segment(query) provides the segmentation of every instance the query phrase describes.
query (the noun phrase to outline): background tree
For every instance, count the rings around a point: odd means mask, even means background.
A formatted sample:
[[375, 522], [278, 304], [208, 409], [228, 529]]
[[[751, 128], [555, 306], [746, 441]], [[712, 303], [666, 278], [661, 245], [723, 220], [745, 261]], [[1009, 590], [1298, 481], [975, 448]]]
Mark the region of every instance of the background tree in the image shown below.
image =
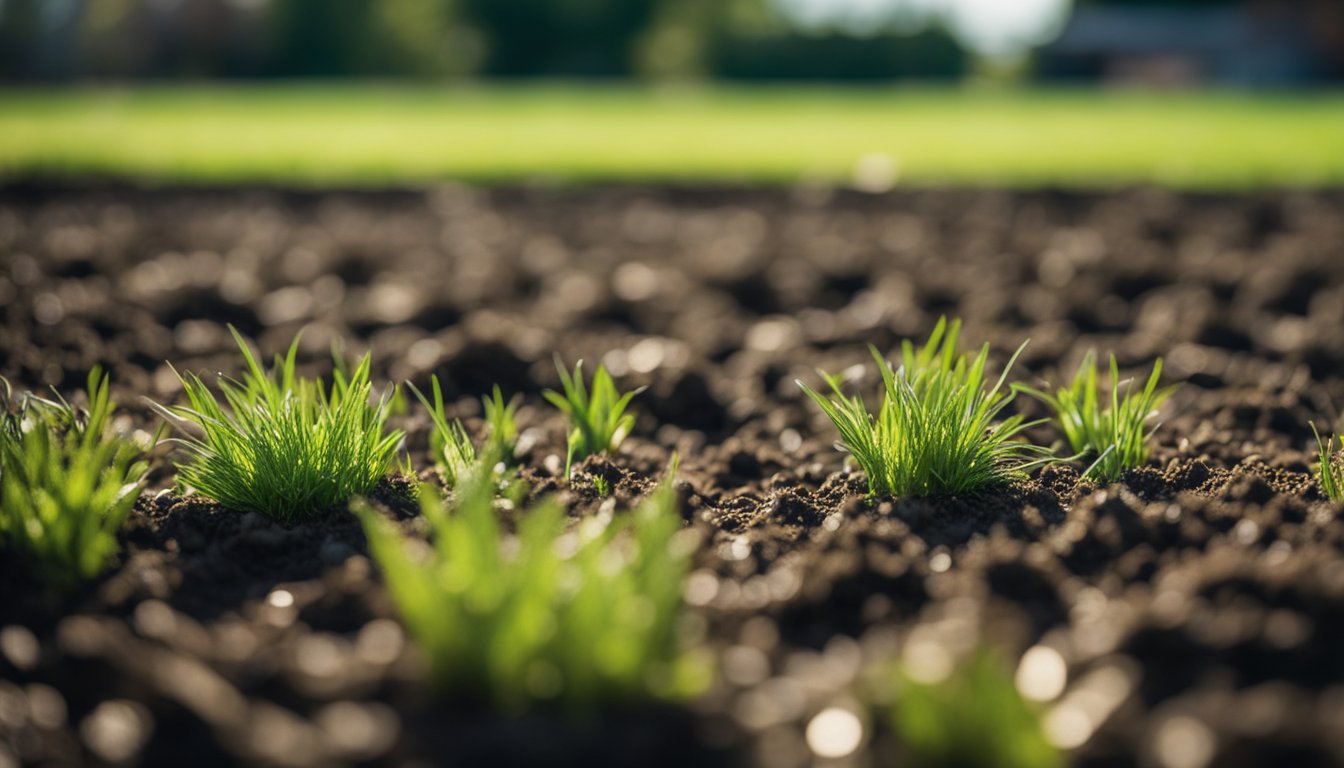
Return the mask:
[[660, 0], [463, 0], [461, 10], [464, 21], [476, 27], [486, 45], [482, 74], [500, 76], [547, 75], [605, 77], [630, 75], [635, 69], [637, 45], [654, 21]]

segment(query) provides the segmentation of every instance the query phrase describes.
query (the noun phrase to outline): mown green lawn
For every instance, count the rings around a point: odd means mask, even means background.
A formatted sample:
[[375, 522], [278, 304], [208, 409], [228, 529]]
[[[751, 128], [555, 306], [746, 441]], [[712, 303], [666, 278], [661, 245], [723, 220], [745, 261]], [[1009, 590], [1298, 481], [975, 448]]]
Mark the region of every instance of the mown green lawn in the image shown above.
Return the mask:
[[450, 178], [478, 181], [559, 180], [795, 181], [803, 178], [849, 181], [864, 156], [886, 156], [868, 167], [894, 171], [900, 184], [972, 183], [1014, 186], [1156, 183], [1188, 188], [1344, 184], [1344, 92], [1271, 95], [1219, 92], [1154, 93], [1059, 91], [984, 92], [967, 89], [684, 88], [680, 89], [589, 88], [563, 85], [450, 87], [357, 85], [308, 86], [194, 87], [44, 91], [0, 90], [0, 177], [90, 175], [207, 183], [268, 182], [378, 186]]

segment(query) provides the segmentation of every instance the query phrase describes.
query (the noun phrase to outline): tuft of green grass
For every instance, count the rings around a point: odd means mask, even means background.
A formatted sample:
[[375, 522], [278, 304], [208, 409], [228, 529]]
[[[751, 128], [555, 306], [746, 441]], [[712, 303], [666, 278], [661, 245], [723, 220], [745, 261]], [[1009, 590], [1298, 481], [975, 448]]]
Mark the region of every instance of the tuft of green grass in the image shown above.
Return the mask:
[[981, 649], [959, 663], [948, 678], [934, 683], [917, 682], [898, 668], [894, 685], [898, 693], [890, 712], [892, 725], [911, 766], [977, 766], [1011, 768], [1055, 768], [1063, 764], [1062, 756], [1046, 739], [1039, 715], [1017, 691], [1013, 678], [991, 651]]
[[241, 382], [220, 375], [217, 382], [222, 402], [195, 373], [178, 374], [190, 405], [158, 409], [175, 424], [192, 426], [192, 433], [177, 441], [186, 448], [191, 458], [178, 466], [180, 483], [234, 510], [255, 512], [289, 523], [345, 503], [353, 496], [371, 491], [392, 465], [403, 433], [385, 429], [392, 398], [386, 391], [373, 402], [368, 353], [348, 374], [338, 360], [329, 389], [321, 378], [310, 380], [296, 375], [297, 336], [284, 357], [276, 356], [273, 369], [268, 371], [258, 360], [241, 335], [229, 326], [248, 368]]
[[1143, 388], [1135, 390], [1132, 380], [1121, 381], [1115, 356], [1111, 354], [1109, 362], [1109, 398], [1099, 392], [1096, 355], [1088, 352], [1070, 384], [1051, 393], [1020, 385], [1016, 389], [1040, 400], [1052, 409], [1055, 421], [1076, 455], [1093, 459], [1083, 474], [1108, 482], [1116, 480], [1123, 472], [1143, 465], [1149, 457], [1149, 441], [1157, 427], [1145, 429], [1162, 404], [1176, 389], [1175, 385], [1158, 388], [1163, 359], [1158, 358]]
[[1334, 452], [1333, 447], [1337, 438], [1333, 437], [1324, 440], [1312, 422], [1311, 426], [1318, 445], [1318, 465], [1317, 478], [1320, 488], [1331, 501], [1344, 503], [1344, 461], [1338, 461], [1333, 457]]
[[9, 383], [0, 378], [0, 493], [0, 544], [30, 560], [40, 581], [56, 590], [67, 590], [102, 573], [119, 547], [116, 534], [143, 488], [147, 467], [141, 447], [129, 438], [112, 433], [109, 422], [116, 406], [110, 399], [107, 376], [94, 367], [87, 380], [88, 409], [80, 411], [58, 396], [53, 402], [26, 394], [13, 404]]
[[430, 436], [430, 450], [449, 487], [455, 486], [460, 478], [476, 465], [478, 458], [477, 451], [460, 419], [448, 420], [439, 380], [436, 375], [431, 377], [432, 402], [413, 383], [407, 382], [408, 386], [427, 411], [431, 419], [434, 429]]
[[490, 396], [481, 398], [488, 430], [487, 443], [485, 453], [510, 463], [515, 460], [518, 435], [518, 429], [516, 421], [516, 412], [519, 406], [517, 397], [506, 402], [498, 385], [494, 385]]
[[872, 415], [859, 395], [845, 396], [840, 377], [820, 372], [830, 389], [830, 394], [818, 393], [799, 380], [798, 384], [838, 428], [843, 446], [867, 475], [870, 495], [925, 496], [958, 494], [1019, 480], [1030, 466], [1049, 460], [1048, 450], [1019, 440], [1020, 432], [1033, 425], [1017, 415], [997, 420], [1016, 394], [1003, 383], [1025, 344], [1018, 348], [997, 380], [987, 378], [988, 343], [974, 357], [958, 352], [959, 320], [948, 324], [945, 317], [938, 322], [926, 343], [917, 349], [909, 339], [902, 344], [901, 366], [894, 370], [874, 347], [869, 347], [883, 378], [884, 398], [878, 413]]
[[432, 375], [431, 380], [432, 399], [423, 394], [412, 382], [407, 384], [429, 414], [434, 427], [430, 437], [431, 452], [439, 466], [449, 487], [453, 487], [481, 460], [509, 462], [513, 460], [518, 431], [515, 418], [517, 400], [506, 403], [498, 386], [494, 387], [491, 396], [481, 398], [489, 433], [484, 449], [478, 452], [460, 419], [448, 420], [441, 388], [437, 375]]
[[488, 701], [512, 714], [543, 705], [572, 711], [653, 698], [673, 698], [692, 693], [702, 684], [704, 671], [683, 643], [681, 582], [688, 568], [690, 550], [680, 532], [682, 521], [669, 478], [634, 511], [625, 514], [601, 513], [568, 527], [564, 509], [550, 499], [518, 515], [514, 534], [502, 524], [497, 512], [515, 503], [497, 500], [495, 479], [481, 467], [463, 477], [447, 506], [429, 486], [421, 489], [422, 512], [430, 527], [431, 543], [404, 537], [394, 523], [359, 501], [354, 507], [364, 526], [372, 552], [407, 628], [429, 658], [432, 683], [447, 696]]
[[547, 389], [542, 395], [569, 418], [571, 429], [569, 434], [565, 473], [568, 477], [573, 464], [591, 455], [615, 452], [633, 427], [635, 416], [625, 412], [630, 402], [644, 387], [623, 394], [619, 392], [612, 378], [603, 365], [599, 365], [594, 375], [591, 394], [584, 382], [581, 360], [576, 364], [572, 374], [568, 373], [558, 354], [554, 360], [563, 385], [563, 393]]

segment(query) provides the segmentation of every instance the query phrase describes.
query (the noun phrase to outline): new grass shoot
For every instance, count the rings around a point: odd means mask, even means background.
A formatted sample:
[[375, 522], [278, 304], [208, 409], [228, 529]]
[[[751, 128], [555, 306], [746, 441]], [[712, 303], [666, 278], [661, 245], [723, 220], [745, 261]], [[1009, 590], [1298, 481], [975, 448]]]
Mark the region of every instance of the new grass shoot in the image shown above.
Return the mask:
[[355, 505], [389, 589], [410, 632], [429, 658], [432, 681], [445, 696], [490, 702], [506, 712], [519, 712], [538, 706], [574, 711], [650, 698], [674, 698], [693, 693], [703, 682], [704, 667], [689, 654], [684, 639], [682, 584], [693, 543], [680, 533], [682, 521], [669, 478], [633, 512], [604, 511], [570, 526], [563, 508], [549, 500], [518, 514], [514, 531], [500, 521], [500, 511], [515, 504], [498, 500], [492, 474], [478, 469], [464, 476], [447, 505], [430, 486], [421, 489], [422, 511], [430, 526], [430, 543], [404, 536], [393, 522], [360, 501]]
[[1018, 692], [1013, 678], [991, 651], [982, 648], [958, 663], [944, 679], [933, 681], [918, 680], [901, 668], [896, 672], [894, 704], [891, 709], [891, 723], [910, 766], [1001, 766], [1005, 768], [1056, 768], [1063, 765], [1062, 757], [1046, 738], [1040, 716]]
[[959, 321], [948, 322], [941, 318], [925, 344], [917, 348], [908, 340], [902, 344], [901, 365], [894, 370], [874, 347], [869, 349], [880, 370], [884, 386], [883, 402], [876, 414], [870, 412], [859, 395], [845, 396], [840, 377], [821, 373], [831, 391], [825, 395], [797, 382], [838, 428], [842, 445], [867, 476], [870, 495], [925, 496], [960, 494], [1021, 479], [1030, 466], [1050, 460], [1048, 451], [1019, 439], [1022, 431], [1034, 424], [1026, 423], [1020, 414], [998, 419], [1016, 394], [1004, 381], [1024, 345], [1018, 349], [996, 380], [987, 375], [988, 343], [973, 357], [958, 351]]
[[498, 385], [494, 385], [490, 396], [483, 396], [481, 400], [488, 430], [485, 454], [512, 463], [516, 457], [518, 434], [516, 415], [519, 403], [516, 397], [506, 402]]
[[545, 391], [543, 395], [569, 418], [571, 429], [569, 433], [565, 473], [568, 477], [573, 464], [592, 455], [615, 452], [633, 427], [636, 417], [626, 411], [631, 400], [644, 389], [643, 387], [621, 394], [604, 365], [599, 365], [594, 375], [590, 393], [584, 381], [581, 360], [576, 364], [572, 374], [568, 372], [557, 354], [555, 363], [562, 382], [563, 393], [552, 390]]
[[1092, 461], [1083, 474], [1107, 482], [1115, 481], [1124, 471], [1144, 465], [1149, 455], [1149, 442], [1157, 427], [1146, 428], [1158, 409], [1175, 390], [1175, 386], [1158, 387], [1162, 369], [1162, 359], [1158, 358], [1144, 386], [1137, 390], [1132, 379], [1121, 381], [1115, 355], [1110, 356], [1108, 386], [1109, 396], [1103, 395], [1099, 389], [1096, 355], [1089, 351], [1070, 383], [1052, 393], [1020, 385], [1016, 389], [1043, 401], [1053, 412], [1055, 420], [1074, 454]]
[[242, 381], [220, 376], [217, 383], [223, 401], [194, 373], [178, 374], [190, 405], [160, 409], [171, 421], [191, 431], [178, 441], [190, 455], [179, 467], [179, 483], [232, 509], [259, 513], [287, 523], [342, 505], [353, 496], [371, 491], [392, 465], [403, 433], [385, 428], [391, 404], [390, 392], [373, 399], [368, 353], [349, 374], [337, 365], [329, 388], [321, 378], [309, 379], [296, 375], [297, 337], [284, 357], [277, 356], [271, 371], [260, 363], [240, 334], [229, 326], [247, 365]]
[[1337, 438], [1333, 437], [1323, 439], [1313, 423], [1311, 426], [1316, 438], [1318, 449], [1318, 461], [1317, 480], [1322, 491], [1330, 500], [1339, 503], [1344, 503], [1344, 460], [1337, 460], [1334, 455], [1334, 448]]
[[488, 430], [488, 436], [483, 450], [478, 452], [460, 419], [448, 419], [439, 378], [435, 375], [431, 377], [431, 400], [412, 383], [408, 382], [409, 387], [428, 413], [434, 428], [430, 436], [430, 450], [441, 471], [448, 486], [453, 487], [484, 457], [490, 457], [491, 461], [511, 462], [514, 458], [518, 431], [515, 416], [518, 405], [516, 400], [506, 403], [498, 386], [494, 387], [491, 396], [481, 398]]
[[24, 394], [14, 403], [8, 382], [0, 381], [0, 544], [30, 561], [41, 583], [59, 591], [100, 575], [119, 548], [116, 534], [142, 489], [147, 466], [141, 447], [131, 438], [113, 433], [109, 425], [115, 406], [110, 399], [107, 376], [95, 367], [87, 381], [88, 408], [81, 411], [59, 396], [55, 402]]

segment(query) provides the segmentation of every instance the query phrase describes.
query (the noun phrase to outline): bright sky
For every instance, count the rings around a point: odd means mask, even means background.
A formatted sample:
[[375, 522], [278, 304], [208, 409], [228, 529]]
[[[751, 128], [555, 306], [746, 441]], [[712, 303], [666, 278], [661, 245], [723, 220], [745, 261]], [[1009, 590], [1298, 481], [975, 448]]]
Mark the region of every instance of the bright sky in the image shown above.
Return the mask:
[[1070, 5], [1070, 0], [772, 0], [802, 24], [814, 26], [833, 26], [848, 30], [861, 31], [891, 24], [918, 25], [930, 16], [941, 16], [965, 44], [985, 55], [1011, 55], [1035, 44], [1049, 40], [1058, 29]]

